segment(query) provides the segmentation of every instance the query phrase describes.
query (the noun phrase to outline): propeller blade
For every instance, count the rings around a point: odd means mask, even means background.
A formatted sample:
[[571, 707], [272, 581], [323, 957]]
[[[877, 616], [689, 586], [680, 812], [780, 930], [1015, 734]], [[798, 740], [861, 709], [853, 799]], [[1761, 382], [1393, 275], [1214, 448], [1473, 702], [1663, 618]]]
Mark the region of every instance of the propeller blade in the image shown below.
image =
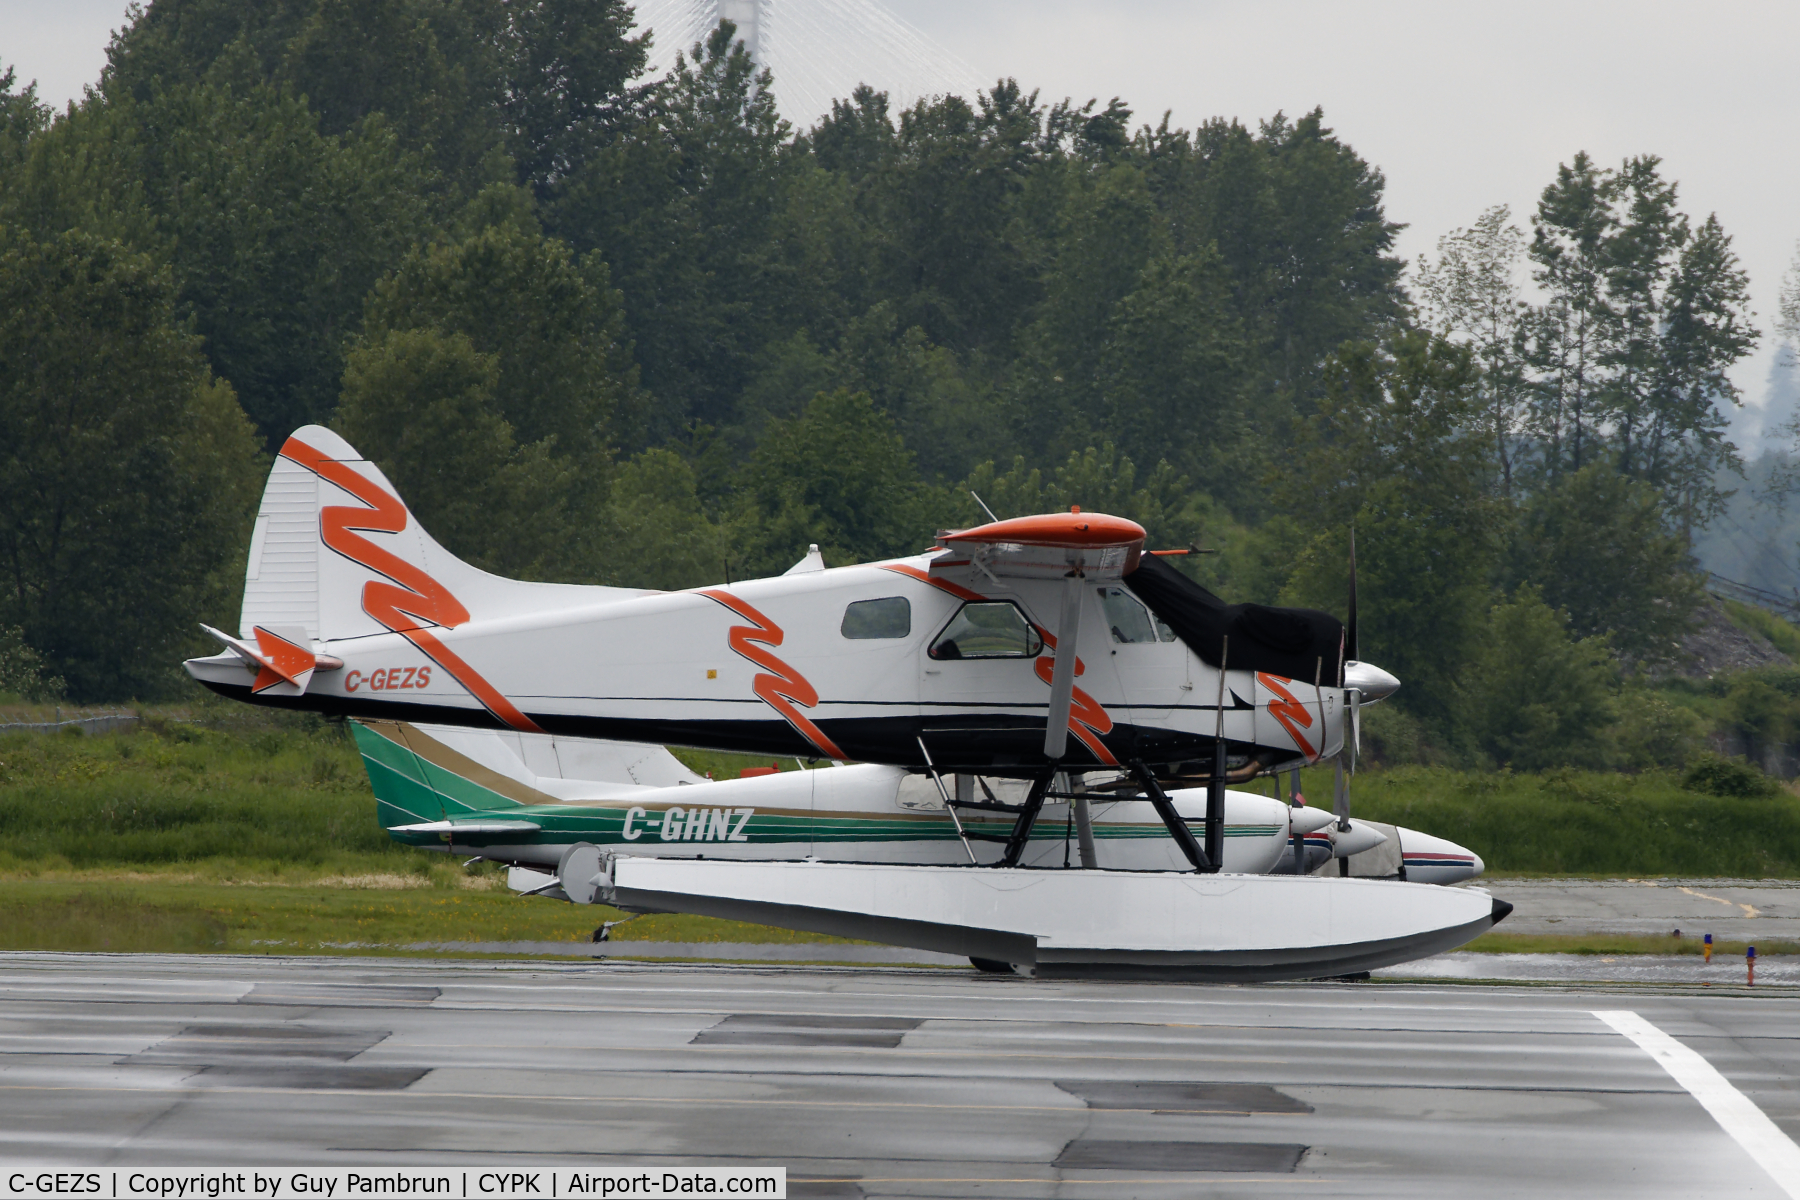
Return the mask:
[[1345, 656], [1348, 661], [1360, 661], [1358, 630], [1357, 576], [1354, 529], [1352, 526], [1349, 537], [1349, 583]]

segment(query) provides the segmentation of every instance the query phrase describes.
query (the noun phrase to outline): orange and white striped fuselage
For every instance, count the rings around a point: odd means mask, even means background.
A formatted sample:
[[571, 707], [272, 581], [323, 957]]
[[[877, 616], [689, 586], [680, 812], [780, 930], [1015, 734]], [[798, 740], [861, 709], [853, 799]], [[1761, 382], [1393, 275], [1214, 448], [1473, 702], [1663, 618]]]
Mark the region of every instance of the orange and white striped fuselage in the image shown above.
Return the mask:
[[[947, 547], [906, 559], [827, 569], [813, 556], [786, 575], [677, 592], [519, 582], [484, 573], [455, 558], [421, 529], [379, 470], [328, 430], [308, 426], [289, 439], [270, 476], [253, 537], [238, 647], [187, 663], [191, 675], [216, 692], [253, 702], [348, 715], [910, 766], [1025, 774], [1041, 771], [1066, 581], [1043, 575], [996, 574], [963, 550]], [[1312, 679], [1233, 669], [1222, 675], [1170, 631], [1125, 586], [1101, 581], [1079, 588], [1078, 655], [1068, 719], [1067, 770], [1100, 769], [1135, 760], [1181, 775], [1183, 763], [1209, 762], [1222, 733], [1233, 778], [1331, 757], [1343, 746], [1345, 692], [1333, 685], [1341, 664], [1319, 657]], [[251, 660], [259, 630], [313, 645], [321, 666], [298, 684]]]

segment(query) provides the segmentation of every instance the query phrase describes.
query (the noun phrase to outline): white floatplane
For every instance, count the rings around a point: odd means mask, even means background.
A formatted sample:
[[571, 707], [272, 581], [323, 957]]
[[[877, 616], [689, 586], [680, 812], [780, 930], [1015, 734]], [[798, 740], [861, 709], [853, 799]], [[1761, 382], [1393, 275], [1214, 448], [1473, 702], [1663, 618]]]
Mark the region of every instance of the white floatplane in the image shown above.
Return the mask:
[[[378, 805], [378, 817], [394, 839], [408, 845], [515, 866], [519, 890], [561, 896], [541, 870], [557, 866], [566, 847], [580, 841], [631, 854], [950, 865], [967, 860], [950, 809], [927, 776], [879, 763], [779, 770], [774, 762], [719, 781], [693, 772], [664, 747], [403, 722], [356, 721], [351, 723]], [[1317, 872], [1332, 860], [1368, 855], [1390, 835], [1356, 818], [1343, 830], [1332, 812], [1239, 789], [1226, 790], [1223, 871], [1252, 875]], [[1020, 859], [1026, 867], [1068, 866], [1079, 859], [1107, 869], [1181, 870], [1186, 862], [1147, 802], [1118, 796], [1113, 786], [1126, 780], [1090, 773], [1083, 783], [1092, 845], [1078, 847], [1072, 799], [1046, 801]], [[1392, 877], [1439, 884], [1462, 883], [1481, 874], [1481, 859], [1463, 847], [1408, 829], [1394, 827], [1392, 852], [1380, 861]], [[1027, 781], [957, 775], [948, 780], [955, 794], [1018, 804], [1029, 790]], [[1181, 819], [1193, 826], [1205, 821], [1206, 789], [1169, 791]], [[1001, 834], [1011, 827], [972, 813], [965, 827]], [[993, 842], [971, 846], [979, 862], [996, 863], [1002, 850]]]
[[[940, 533], [929, 551], [892, 561], [828, 569], [814, 552], [784, 576], [675, 592], [508, 581], [461, 563], [421, 529], [380, 471], [330, 430], [309, 425], [287, 440], [271, 472], [254, 529], [239, 633], [212, 632], [225, 651], [186, 664], [204, 686], [248, 702], [355, 717], [881, 764], [930, 779], [968, 861], [959, 866], [667, 858], [577, 843], [562, 851], [558, 884], [572, 898], [748, 919], [1028, 965], [1043, 973], [1266, 980], [1352, 972], [1434, 953], [1474, 938], [1510, 910], [1477, 890], [1387, 880], [1230, 873], [1226, 866], [1227, 786], [1343, 754], [1357, 705], [1390, 695], [1399, 681], [1355, 656], [1355, 632], [1321, 611], [1225, 604], [1144, 549], [1144, 529], [1120, 518], [1071, 510]], [[1077, 846], [1091, 842], [1088, 777], [1111, 782], [1156, 814], [1183, 870], [1111, 870], [1090, 857], [1065, 870], [1031, 865], [1026, 857], [1048, 804], [1067, 802]], [[964, 795], [945, 782], [959, 776], [1018, 780], [1022, 796]], [[1203, 838], [1196, 838], [1170, 792], [1204, 788]], [[1353, 829], [1340, 799], [1338, 831]], [[974, 849], [1000, 847], [990, 864]]]

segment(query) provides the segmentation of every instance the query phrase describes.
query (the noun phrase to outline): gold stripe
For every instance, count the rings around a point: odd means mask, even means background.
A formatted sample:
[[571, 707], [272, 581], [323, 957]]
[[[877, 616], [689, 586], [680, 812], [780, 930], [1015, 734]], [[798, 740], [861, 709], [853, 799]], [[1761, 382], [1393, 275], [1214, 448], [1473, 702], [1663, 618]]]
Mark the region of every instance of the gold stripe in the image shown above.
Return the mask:
[[427, 763], [454, 774], [522, 805], [539, 805], [555, 803], [555, 798], [492, 770], [456, 751], [407, 722], [390, 722], [366, 720], [362, 724], [408, 750]]

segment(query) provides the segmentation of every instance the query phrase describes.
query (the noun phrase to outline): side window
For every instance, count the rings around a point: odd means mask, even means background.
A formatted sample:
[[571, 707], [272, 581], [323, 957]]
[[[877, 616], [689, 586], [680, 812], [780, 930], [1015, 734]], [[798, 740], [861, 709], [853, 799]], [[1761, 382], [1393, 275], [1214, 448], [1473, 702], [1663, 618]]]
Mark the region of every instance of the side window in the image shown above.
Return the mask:
[[1149, 611], [1137, 599], [1119, 587], [1103, 587], [1098, 589], [1104, 614], [1107, 618], [1113, 641], [1120, 643], [1175, 642], [1178, 635], [1160, 617]]
[[1118, 586], [1106, 586], [1097, 589], [1113, 642], [1122, 644], [1153, 643], [1158, 640], [1157, 633], [1152, 624], [1151, 615], [1141, 603]]
[[1107, 615], [1107, 625], [1111, 629], [1113, 642], [1175, 642], [1175, 631], [1168, 627], [1168, 623], [1146, 608], [1142, 601], [1123, 588], [1096, 588], [1100, 594], [1100, 610]]
[[929, 653], [933, 659], [1003, 658], [1032, 658], [1041, 652], [1043, 643], [1035, 628], [1013, 602], [971, 602], [964, 605], [930, 646]]
[[911, 632], [909, 600], [903, 596], [852, 602], [846, 609], [841, 625], [842, 636], [848, 639], [890, 639], [907, 637]]

